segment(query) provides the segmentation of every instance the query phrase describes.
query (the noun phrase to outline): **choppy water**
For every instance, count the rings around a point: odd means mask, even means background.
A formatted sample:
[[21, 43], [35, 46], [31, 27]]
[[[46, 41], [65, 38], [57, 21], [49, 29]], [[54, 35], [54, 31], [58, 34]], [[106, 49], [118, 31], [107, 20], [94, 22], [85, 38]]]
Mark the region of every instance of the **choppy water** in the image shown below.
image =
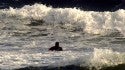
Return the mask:
[[[25, 67], [30, 66], [39, 66], [43, 67], [46, 66], [55, 67], [69, 65], [89, 66], [93, 66], [97, 68], [99, 68], [104, 65], [109, 66], [120, 64], [124, 64], [125, 62], [125, 14], [125, 10], [120, 9], [120, 10], [113, 12], [106, 11], [106, 12], [84, 11], [79, 9], [73, 8], [56, 8], [48, 7], [44, 5], [40, 4], [35, 4], [31, 6], [27, 5], [21, 8], [15, 9], [12, 8], [8, 9], [1, 9], [0, 12], [0, 64], [0, 68], [3, 69], [12, 69]], [[64, 51], [57, 52], [53, 52], [49, 51], [48, 50], [49, 47], [53, 46], [56, 41], [59, 41], [61, 46], [63, 47]]]

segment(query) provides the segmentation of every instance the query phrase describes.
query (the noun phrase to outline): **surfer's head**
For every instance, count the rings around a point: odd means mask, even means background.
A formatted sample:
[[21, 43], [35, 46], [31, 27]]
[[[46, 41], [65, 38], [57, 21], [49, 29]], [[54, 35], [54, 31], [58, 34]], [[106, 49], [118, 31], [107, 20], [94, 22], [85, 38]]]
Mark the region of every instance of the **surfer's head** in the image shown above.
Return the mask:
[[59, 47], [59, 42], [55, 42], [55, 46], [58, 47]]

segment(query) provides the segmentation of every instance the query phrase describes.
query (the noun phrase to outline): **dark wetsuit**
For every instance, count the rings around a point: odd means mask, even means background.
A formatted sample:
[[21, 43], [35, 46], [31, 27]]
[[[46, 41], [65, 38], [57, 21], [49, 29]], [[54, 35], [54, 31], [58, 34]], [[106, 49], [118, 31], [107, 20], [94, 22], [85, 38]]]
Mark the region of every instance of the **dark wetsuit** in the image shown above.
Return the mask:
[[62, 47], [59, 46], [59, 42], [57, 42], [54, 44], [56, 45], [48, 49], [51, 51], [63, 51]]

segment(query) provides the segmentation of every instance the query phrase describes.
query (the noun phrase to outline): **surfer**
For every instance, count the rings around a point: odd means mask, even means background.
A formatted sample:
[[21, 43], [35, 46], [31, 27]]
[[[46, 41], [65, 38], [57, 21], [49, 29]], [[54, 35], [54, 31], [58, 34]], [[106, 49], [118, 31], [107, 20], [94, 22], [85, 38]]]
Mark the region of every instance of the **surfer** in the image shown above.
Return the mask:
[[49, 47], [49, 51], [63, 51], [62, 47], [59, 46], [59, 42], [57, 42], [54, 44], [56, 45], [50, 48]]

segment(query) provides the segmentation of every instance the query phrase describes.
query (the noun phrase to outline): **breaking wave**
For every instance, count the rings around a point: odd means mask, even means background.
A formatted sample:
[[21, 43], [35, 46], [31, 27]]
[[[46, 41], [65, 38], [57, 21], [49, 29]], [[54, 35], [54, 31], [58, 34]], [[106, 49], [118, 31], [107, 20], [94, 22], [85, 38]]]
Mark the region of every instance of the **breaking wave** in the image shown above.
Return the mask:
[[29, 5], [27, 5], [21, 8], [14, 9], [10, 7], [10, 9], [6, 9], [0, 10], [1, 13], [2, 11], [2, 15], [5, 16], [5, 15], [8, 16], [17, 16], [21, 18], [28, 18], [32, 20], [40, 20], [44, 21], [44, 23], [54, 24], [58, 24], [73, 25], [78, 25], [84, 30], [82, 31], [90, 34], [94, 34], [105, 35], [110, 34], [114, 32], [119, 32], [124, 35], [125, 35], [125, 10], [120, 9], [120, 10], [113, 12], [106, 11], [104, 12], [87, 11], [85, 11], [75, 8], [57, 8], [47, 7], [46, 5], [40, 4], [35, 4], [31, 6]]

